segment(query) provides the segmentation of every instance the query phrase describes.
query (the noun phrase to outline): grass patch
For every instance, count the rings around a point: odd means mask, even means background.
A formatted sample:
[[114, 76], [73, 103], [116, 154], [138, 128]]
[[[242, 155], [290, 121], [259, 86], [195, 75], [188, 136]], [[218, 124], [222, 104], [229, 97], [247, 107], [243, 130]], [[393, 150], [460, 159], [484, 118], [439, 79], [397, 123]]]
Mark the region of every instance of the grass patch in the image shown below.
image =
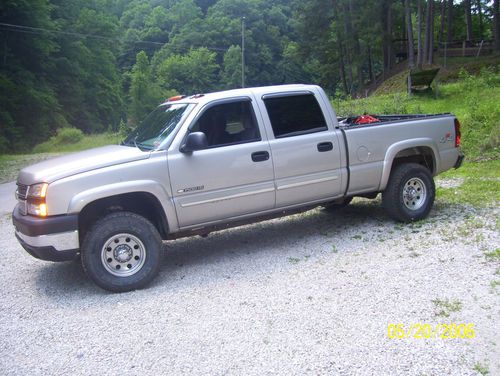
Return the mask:
[[59, 153], [44, 153], [40, 154], [16, 155], [0, 155], [0, 184], [5, 183], [16, 180], [20, 169], [25, 167], [59, 155]]
[[[473, 74], [479, 74], [484, 67], [497, 67], [500, 63], [500, 56], [496, 55], [492, 55], [488, 56], [482, 56], [478, 58], [464, 57], [458, 57], [448, 58], [446, 62], [446, 67], [444, 67], [444, 58], [436, 58], [434, 67], [439, 67], [440, 70], [434, 82], [434, 90], [439, 91], [440, 85], [456, 81], [460, 79], [460, 71], [464, 69]], [[373, 94], [379, 96], [398, 92], [403, 93], [407, 93], [407, 71], [404, 71], [388, 79], [379, 86]]]
[[425, 113], [429, 114], [452, 113], [456, 115], [462, 124], [462, 148], [468, 160], [473, 161], [493, 159], [500, 159], [500, 105], [500, 74], [497, 68], [484, 68], [476, 77], [462, 70], [459, 81], [442, 85], [440, 85], [438, 91], [430, 95], [414, 95], [410, 97], [405, 93], [394, 93], [353, 100], [334, 100], [333, 105], [337, 112], [338, 116], [351, 116], [368, 113], [373, 114], [414, 114]]
[[36, 153], [65, 152], [71, 152], [80, 151], [96, 147], [114, 144], [118, 144], [123, 138], [123, 136], [117, 133], [106, 133], [91, 135], [83, 135], [79, 136], [76, 132], [69, 134], [69, 132], [60, 132], [47, 141], [36, 146], [33, 151]]
[[450, 170], [440, 175], [437, 180], [459, 178], [463, 179], [463, 183], [456, 187], [451, 188], [437, 187], [437, 198], [448, 203], [459, 204], [470, 204], [474, 206], [483, 207], [500, 201], [500, 159], [477, 162], [466, 162], [459, 170]]
[[92, 135], [84, 135], [80, 131], [70, 128], [65, 128], [67, 131], [60, 132], [49, 140], [36, 146], [33, 150], [34, 154], [13, 155], [0, 155], [0, 183], [4, 183], [16, 180], [20, 169], [25, 167], [68, 152], [73, 152], [80, 151], [96, 147], [114, 144], [118, 144], [124, 137], [119, 134], [111, 133], [107, 133]]
[[457, 312], [461, 311], [462, 307], [462, 303], [458, 300], [451, 301], [447, 299], [442, 300], [440, 299], [434, 299], [436, 300], [432, 300], [438, 311], [435, 316], [448, 317], [449, 317], [452, 312]]

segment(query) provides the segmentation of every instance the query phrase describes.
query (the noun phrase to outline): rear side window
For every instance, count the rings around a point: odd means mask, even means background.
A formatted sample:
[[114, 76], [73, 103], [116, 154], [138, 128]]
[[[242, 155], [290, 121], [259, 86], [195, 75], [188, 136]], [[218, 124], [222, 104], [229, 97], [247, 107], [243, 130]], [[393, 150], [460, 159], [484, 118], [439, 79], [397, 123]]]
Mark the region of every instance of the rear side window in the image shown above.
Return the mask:
[[309, 94], [297, 95], [280, 97], [264, 98], [265, 105], [268, 113], [275, 138], [289, 137], [304, 134], [318, 132], [327, 130], [327, 126], [321, 109], [314, 95]]

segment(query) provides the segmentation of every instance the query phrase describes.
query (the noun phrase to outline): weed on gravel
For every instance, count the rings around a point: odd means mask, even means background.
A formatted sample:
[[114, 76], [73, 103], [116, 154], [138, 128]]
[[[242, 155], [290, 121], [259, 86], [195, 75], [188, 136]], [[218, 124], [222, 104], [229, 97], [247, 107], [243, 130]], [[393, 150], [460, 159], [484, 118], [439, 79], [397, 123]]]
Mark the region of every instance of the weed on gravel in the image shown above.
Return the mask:
[[488, 367], [478, 362], [479, 363], [476, 363], [473, 369], [479, 373], [484, 376], [489, 374], [490, 372]]
[[490, 252], [485, 253], [486, 258], [490, 260], [496, 261], [500, 261], [500, 248], [496, 248], [496, 249]]
[[432, 300], [432, 302], [435, 306], [438, 311], [435, 316], [448, 317], [449, 317], [452, 312], [458, 312], [462, 310], [462, 302], [458, 300], [455, 300], [451, 301], [448, 299], [434, 299], [436, 300]]

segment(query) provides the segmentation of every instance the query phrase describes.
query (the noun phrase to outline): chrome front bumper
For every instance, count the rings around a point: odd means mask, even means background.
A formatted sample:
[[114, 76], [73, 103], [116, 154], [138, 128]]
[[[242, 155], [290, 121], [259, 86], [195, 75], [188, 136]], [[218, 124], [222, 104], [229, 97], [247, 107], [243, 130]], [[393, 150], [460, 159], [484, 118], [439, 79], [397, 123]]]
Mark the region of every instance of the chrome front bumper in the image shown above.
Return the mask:
[[78, 231], [75, 231], [35, 236], [29, 236], [22, 233], [16, 230], [14, 234], [26, 244], [32, 247], [53, 247], [57, 251], [61, 251], [77, 249], [79, 248], [79, 240]]
[[23, 215], [19, 203], [14, 210], [12, 215], [12, 219], [15, 229], [15, 236], [26, 251], [34, 257], [45, 260], [52, 261], [67, 261], [77, 258], [79, 254], [79, 244], [78, 221], [77, 215], [68, 215], [39, 218]]

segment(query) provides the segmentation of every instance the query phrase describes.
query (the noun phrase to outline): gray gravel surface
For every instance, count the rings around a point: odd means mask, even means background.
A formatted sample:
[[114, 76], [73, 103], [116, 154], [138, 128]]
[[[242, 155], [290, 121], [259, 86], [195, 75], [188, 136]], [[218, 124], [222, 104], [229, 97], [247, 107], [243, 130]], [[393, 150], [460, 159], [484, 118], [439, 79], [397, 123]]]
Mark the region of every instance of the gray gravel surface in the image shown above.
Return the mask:
[[[500, 246], [498, 207], [482, 209], [436, 205], [427, 221], [402, 226], [386, 218], [377, 201], [358, 200], [344, 210], [334, 214], [317, 209], [298, 215], [212, 234], [206, 239], [197, 237], [167, 243], [165, 259], [159, 276], [148, 289], [122, 294], [110, 294], [94, 286], [86, 277], [78, 263], [50, 263], [36, 260], [24, 252], [14, 238], [9, 214], [2, 213], [0, 235], [2, 255], [0, 265], [0, 375], [182, 375], [265, 375], [270, 374], [319, 375], [477, 375], [481, 366], [494, 375], [500, 375], [499, 328], [499, 262], [484, 255]], [[476, 332], [475, 339], [388, 339], [388, 323], [415, 324], [474, 323]], [[456, 302], [459, 307], [456, 311], [439, 302]]]

